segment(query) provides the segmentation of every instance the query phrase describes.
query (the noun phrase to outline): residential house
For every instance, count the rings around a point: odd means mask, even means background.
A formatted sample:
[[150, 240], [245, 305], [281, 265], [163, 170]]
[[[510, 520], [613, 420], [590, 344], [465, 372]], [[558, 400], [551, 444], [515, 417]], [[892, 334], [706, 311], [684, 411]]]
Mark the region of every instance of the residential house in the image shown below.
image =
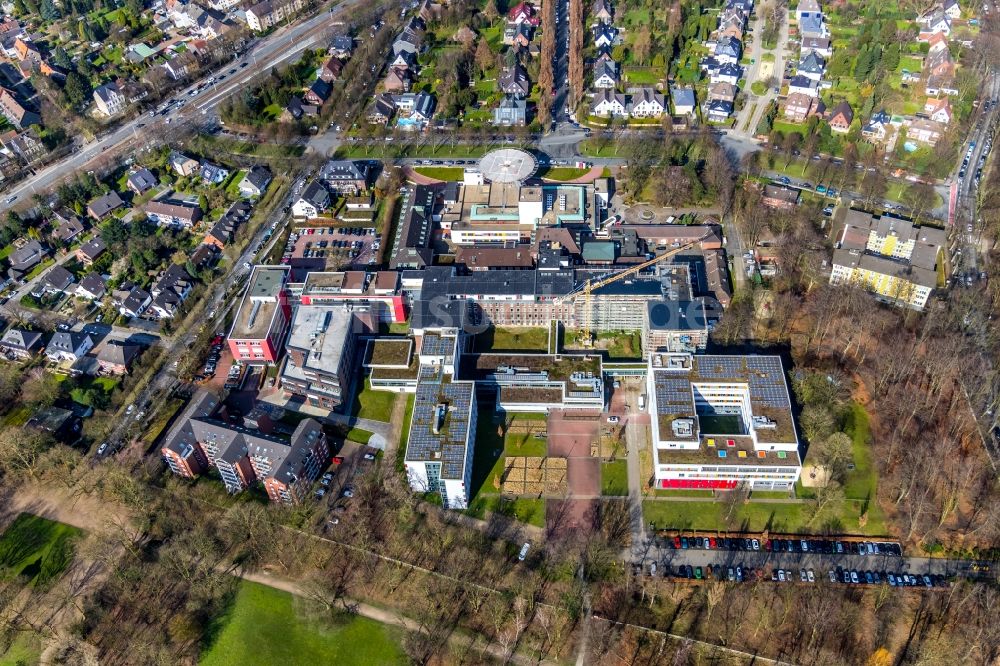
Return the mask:
[[0, 112], [16, 129], [21, 130], [26, 129], [32, 125], [40, 124], [41, 120], [40, 116], [23, 105], [15, 96], [13, 92], [0, 86]]
[[397, 68], [390, 68], [383, 82], [383, 89], [387, 92], [408, 92], [412, 85], [413, 78], [409, 70]]
[[591, 109], [591, 114], [606, 117], [627, 117], [628, 113], [626, 96], [609, 89], [602, 89], [594, 94]]
[[916, 19], [919, 26], [918, 41], [929, 41], [932, 35], [939, 33], [947, 37], [951, 35], [951, 19], [938, 4], [922, 14]]
[[422, 44], [422, 37], [416, 32], [407, 28], [395, 40], [392, 45], [393, 57], [402, 52], [406, 52], [415, 55], [420, 52]]
[[87, 210], [90, 217], [98, 221], [101, 221], [114, 211], [125, 205], [120, 197], [114, 190], [92, 200], [88, 204]]
[[508, 22], [517, 24], [526, 23], [533, 26], [537, 26], [540, 22], [536, 14], [535, 8], [526, 2], [520, 2], [508, 11]]
[[509, 24], [507, 29], [504, 34], [504, 40], [506, 44], [522, 48], [528, 48], [532, 41], [534, 28], [528, 23], [524, 22], [517, 24]]
[[958, 0], [944, 0], [941, 4], [944, 13], [952, 19], [958, 19], [961, 15], [961, 9]]
[[319, 179], [325, 186], [328, 191], [336, 194], [350, 196], [357, 196], [368, 191], [371, 174], [367, 161], [343, 160], [330, 160], [323, 165], [319, 172]]
[[242, 196], [250, 198], [258, 198], [263, 195], [272, 179], [271, 171], [266, 166], [255, 165], [249, 169], [243, 178], [238, 184], [238, 188]]
[[862, 137], [873, 142], [882, 142], [886, 138], [891, 119], [890, 116], [884, 109], [872, 114], [869, 120], [862, 128]]
[[432, 94], [422, 91], [415, 96], [413, 108], [410, 113], [410, 119], [424, 122], [428, 122], [432, 119], [436, 106], [436, 99]]
[[717, 83], [722, 82], [729, 83], [735, 86], [737, 85], [742, 75], [742, 71], [739, 65], [730, 63], [726, 63], [719, 67], [717, 71], [711, 78], [711, 83]]
[[395, 113], [396, 109], [392, 96], [386, 93], [382, 93], [375, 96], [371, 104], [366, 112], [366, 118], [369, 123], [385, 125], [389, 122]]
[[721, 82], [710, 85], [707, 100], [709, 102], [719, 100], [734, 103], [737, 93], [737, 87], [729, 83]]
[[820, 81], [824, 76], [826, 64], [822, 57], [813, 51], [809, 51], [799, 62], [797, 68], [797, 74], [816, 81]]
[[52, 238], [64, 244], [69, 244], [86, 229], [81, 221], [76, 215], [69, 215], [60, 221], [52, 233]]
[[671, 97], [676, 115], [694, 115], [696, 106], [696, 99], [694, 90], [689, 88], [671, 88]]
[[255, 32], [263, 32], [283, 21], [292, 18], [305, 8], [305, 0], [264, 0], [246, 9], [246, 21], [249, 28]]
[[55, 265], [47, 271], [45, 275], [39, 283], [34, 287], [32, 292], [35, 296], [40, 297], [47, 294], [58, 294], [65, 293], [75, 280], [73, 274], [60, 265]]
[[202, 218], [202, 211], [198, 205], [182, 201], [166, 200], [161, 199], [148, 202], [144, 209], [149, 220], [159, 226], [178, 228], [190, 228]]
[[849, 130], [854, 117], [854, 111], [846, 100], [841, 102], [831, 110], [828, 122], [832, 131], [837, 133], [846, 134]]
[[164, 69], [173, 80], [181, 80], [187, 77], [195, 75], [198, 71], [200, 67], [197, 59], [191, 51], [185, 51], [175, 55], [162, 64]]
[[204, 162], [200, 163], [198, 173], [203, 182], [214, 185], [218, 185], [224, 182], [229, 177], [229, 170], [204, 160]]
[[6, 132], [0, 133], [0, 145], [16, 157], [20, 159], [23, 164], [29, 164], [46, 153], [46, 148], [34, 128], [29, 128], [19, 132], [13, 129]]
[[719, 24], [717, 30], [717, 38], [728, 37], [733, 37], [742, 41], [747, 19], [747, 15], [740, 9], [735, 7], [728, 7], [723, 9], [719, 16]]
[[168, 164], [178, 175], [187, 177], [199, 172], [201, 164], [196, 160], [180, 153], [172, 152], [168, 158]]
[[330, 56], [320, 67], [317, 73], [318, 78], [328, 83], [332, 83], [336, 81], [340, 78], [344, 65], [343, 61], [336, 57]]
[[810, 52], [814, 52], [825, 58], [829, 58], [833, 55], [832, 43], [830, 39], [825, 37], [803, 37], [801, 40], [800, 52], [804, 55]]
[[76, 362], [85, 356], [94, 346], [93, 340], [88, 334], [66, 331], [57, 331], [50, 339], [46, 347], [45, 354], [48, 359], [54, 362]]
[[822, 16], [809, 16], [802, 19], [799, 23], [799, 30], [800, 34], [803, 38], [808, 37], [813, 37], [826, 38], [830, 37], [830, 32]]
[[112, 339], [106, 343], [97, 354], [100, 375], [123, 375], [128, 374], [134, 361], [141, 353], [143, 348], [139, 345]]
[[22, 37], [17, 37], [14, 42], [14, 46], [18, 59], [21, 63], [21, 70], [33, 71], [39, 68], [43, 61], [43, 57], [35, 44]]
[[332, 85], [328, 82], [321, 78], [314, 80], [310, 87], [304, 94], [303, 99], [306, 103], [322, 106], [326, 101], [332, 92]]
[[520, 63], [515, 63], [513, 67], [507, 67], [501, 73], [498, 79], [498, 86], [501, 92], [509, 96], [516, 98], [525, 98], [531, 93], [531, 84], [528, 78], [527, 72]]
[[9, 358], [23, 360], [33, 357], [43, 346], [42, 342], [43, 333], [19, 328], [9, 328], [0, 340], [0, 353]]
[[126, 184], [127, 188], [136, 195], [139, 196], [152, 189], [158, 185], [158, 180], [152, 172], [145, 168], [141, 168], [131, 173], [128, 178]]
[[664, 95], [651, 88], [646, 87], [635, 91], [632, 96], [632, 101], [631, 116], [639, 118], [660, 118], [666, 111], [666, 104]]
[[949, 97], [942, 98], [928, 98], [925, 103], [923, 113], [933, 121], [945, 126], [949, 125], [952, 119], [952, 110]]
[[598, 22], [605, 24], [613, 23], [614, 13], [613, 7], [610, 0], [595, 0], [591, 9], [591, 17]]
[[599, 24], [593, 28], [593, 36], [594, 44], [598, 49], [613, 46], [617, 38], [617, 29], [613, 26], [606, 24]]
[[593, 87], [597, 89], [613, 89], [617, 87], [619, 77], [617, 64], [612, 60], [600, 60], [595, 63], [593, 73]]
[[731, 36], [726, 36], [718, 40], [715, 47], [714, 56], [717, 62], [721, 64], [731, 63], [732, 64], [738, 64], [742, 55], [742, 45], [739, 39]]
[[107, 117], [115, 116], [124, 111], [127, 107], [127, 102], [125, 96], [119, 89], [117, 83], [112, 81], [101, 85], [95, 88], [92, 95], [98, 112]]
[[494, 125], [503, 126], [521, 126], [527, 124], [527, 105], [525, 100], [510, 96], [506, 96], [495, 109], [493, 113], [493, 121]]
[[799, 75], [795, 75], [789, 82], [788, 95], [790, 95], [798, 93], [809, 97], [818, 98], [818, 81]]
[[734, 105], [730, 102], [720, 100], [710, 101], [708, 108], [708, 120], [714, 122], [727, 122], [734, 110]]
[[906, 131], [906, 136], [908, 140], [930, 146], [936, 145], [943, 133], [942, 125], [932, 120], [920, 119], [912, 120], [907, 126]]
[[325, 187], [317, 181], [312, 181], [305, 189], [299, 198], [292, 206], [292, 213], [295, 218], [315, 218], [330, 205], [330, 198], [329, 193]]
[[172, 264], [163, 271], [151, 289], [152, 300], [150, 306], [150, 312], [159, 319], [171, 318], [190, 293], [193, 287], [193, 280], [185, 267], [179, 264]]
[[9, 276], [15, 279], [19, 279], [28, 273], [44, 259], [49, 254], [49, 250], [36, 240], [30, 240], [20, 247], [15, 249], [8, 257], [8, 262], [10, 263]]
[[139, 317], [146, 311], [152, 300], [151, 294], [138, 287], [133, 287], [122, 301], [119, 307], [120, 314], [129, 317]]
[[96, 273], [87, 273], [81, 280], [77, 286], [75, 293], [76, 296], [93, 301], [99, 301], [103, 298], [107, 291], [107, 286], [102, 276]]
[[108, 249], [106, 244], [101, 237], [98, 235], [79, 247], [76, 253], [77, 259], [85, 266], [89, 266], [104, 253]]
[[800, 189], [769, 184], [764, 186], [762, 201], [768, 207], [788, 210], [797, 206], [800, 194]]
[[236, 221], [227, 215], [224, 215], [213, 225], [204, 238], [203, 243], [215, 246], [221, 250], [231, 243], [236, 231], [238, 225]]
[[220, 253], [219, 249], [216, 246], [203, 243], [197, 247], [190, 257], [190, 260], [196, 269], [200, 270], [214, 263]]
[[817, 0], [800, 0], [795, 10], [796, 20], [801, 23], [804, 18], [817, 16], [822, 17], [822, 10]]

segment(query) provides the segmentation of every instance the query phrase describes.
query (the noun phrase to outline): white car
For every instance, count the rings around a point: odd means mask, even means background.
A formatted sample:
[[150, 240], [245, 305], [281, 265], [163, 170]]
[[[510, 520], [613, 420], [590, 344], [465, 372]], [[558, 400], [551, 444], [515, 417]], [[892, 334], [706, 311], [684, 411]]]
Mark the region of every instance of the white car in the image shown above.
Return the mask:
[[518, 557], [519, 562], [525, 560], [530, 548], [530, 543], [524, 543], [520, 550]]
[[607, 422], [610, 423], [618, 423], [620, 419], [618, 418], [620, 417], [616, 416], [612, 415], [607, 417]]

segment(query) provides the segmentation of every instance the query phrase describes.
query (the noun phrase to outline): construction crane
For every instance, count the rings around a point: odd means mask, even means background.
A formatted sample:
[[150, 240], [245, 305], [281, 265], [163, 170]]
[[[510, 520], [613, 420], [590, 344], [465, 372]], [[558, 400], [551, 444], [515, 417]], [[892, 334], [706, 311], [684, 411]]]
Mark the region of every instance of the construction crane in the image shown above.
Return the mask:
[[557, 303], [568, 301], [575, 301], [581, 294], [585, 300], [584, 322], [583, 329], [583, 341], [586, 346], [593, 344], [593, 313], [592, 294], [596, 290], [638, 273], [702, 242], [710, 236], [706, 235], [683, 245], [671, 249], [648, 260], [603, 278], [588, 278], [581, 286], [565, 296], [557, 300]]

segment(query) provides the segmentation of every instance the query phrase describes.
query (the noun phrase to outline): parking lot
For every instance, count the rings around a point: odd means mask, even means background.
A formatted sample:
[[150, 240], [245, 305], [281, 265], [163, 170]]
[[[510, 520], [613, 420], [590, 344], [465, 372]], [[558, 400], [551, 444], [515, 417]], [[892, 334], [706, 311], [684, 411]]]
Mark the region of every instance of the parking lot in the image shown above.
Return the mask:
[[725, 580], [738, 583], [759, 581], [790, 582], [798, 584], [876, 585], [929, 588], [946, 587], [955, 576], [982, 577], [986, 573], [972, 561], [903, 556], [900, 543], [888, 541], [868, 541], [851, 539], [782, 537], [766, 539], [764, 535], [708, 536], [661, 535], [655, 539], [641, 561], [633, 565], [633, 574], [684, 580]]
[[375, 263], [375, 257], [380, 247], [380, 239], [374, 227], [307, 227], [294, 231], [289, 237], [280, 263], [296, 268], [314, 271], [337, 270], [348, 268], [363, 268]]
[[348, 520], [351, 503], [358, 489], [358, 479], [365, 474], [369, 473], [377, 463], [378, 449], [346, 441], [337, 452], [332, 454], [330, 467], [320, 478], [314, 491], [314, 498], [328, 506], [329, 512], [324, 529], [332, 530], [343, 521]]

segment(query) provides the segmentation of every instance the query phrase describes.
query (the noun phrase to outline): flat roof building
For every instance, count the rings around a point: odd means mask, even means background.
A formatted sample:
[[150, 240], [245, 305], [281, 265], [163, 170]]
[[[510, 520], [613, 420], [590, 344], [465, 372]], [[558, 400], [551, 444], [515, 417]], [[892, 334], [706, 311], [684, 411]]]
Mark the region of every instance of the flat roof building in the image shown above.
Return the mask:
[[654, 473], [657, 488], [687, 488], [732, 489], [742, 482], [757, 490], [789, 490], [800, 477], [801, 462], [789, 391], [781, 358], [777, 356], [733, 355], [652, 354], [649, 361], [646, 390], [652, 422]]
[[290, 308], [285, 287], [290, 271], [287, 267], [258, 265], [254, 268], [228, 337], [231, 352], [236, 360], [250, 364], [274, 364], [279, 357], [290, 317]]
[[470, 500], [477, 414], [475, 383], [470, 381], [457, 381], [447, 374], [443, 366], [422, 366], [420, 369], [407, 441], [404, 463], [410, 487], [415, 492], [435, 492], [440, 494], [445, 508], [466, 509]]

